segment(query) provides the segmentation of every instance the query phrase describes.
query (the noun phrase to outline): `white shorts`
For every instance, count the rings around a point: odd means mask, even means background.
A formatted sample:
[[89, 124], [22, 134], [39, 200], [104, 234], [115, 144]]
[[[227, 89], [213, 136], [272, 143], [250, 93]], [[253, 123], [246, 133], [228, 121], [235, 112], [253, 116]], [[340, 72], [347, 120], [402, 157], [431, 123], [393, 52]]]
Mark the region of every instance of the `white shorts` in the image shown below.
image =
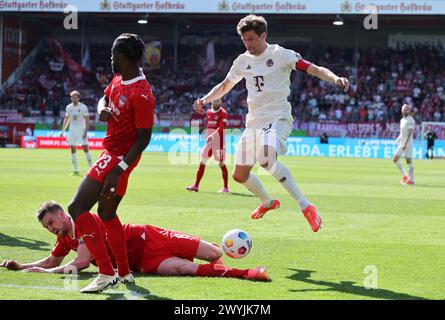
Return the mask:
[[406, 159], [407, 158], [412, 159], [413, 153], [413, 147], [412, 145], [408, 145], [405, 150], [406, 151], [403, 151], [402, 146], [403, 145], [399, 145], [395, 152], [395, 156], [402, 157], [400, 156], [404, 155]]
[[67, 139], [67, 144], [70, 146], [88, 145], [88, 140], [87, 138], [83, 138], [83, 131], [69, 131], [69, 133]]
[[235, 158], [235, 165], [252, 166], [258, 161], [262, 154], [265, 145], [271, 146], [276, 150], [278, 154], [285, 154], [287, 150], [286, 142], [292, 130], [293, 121], [289, 119], [279, 119], [268, 123], [261, 128], [246, 128], [241, 137], [238, 143]]

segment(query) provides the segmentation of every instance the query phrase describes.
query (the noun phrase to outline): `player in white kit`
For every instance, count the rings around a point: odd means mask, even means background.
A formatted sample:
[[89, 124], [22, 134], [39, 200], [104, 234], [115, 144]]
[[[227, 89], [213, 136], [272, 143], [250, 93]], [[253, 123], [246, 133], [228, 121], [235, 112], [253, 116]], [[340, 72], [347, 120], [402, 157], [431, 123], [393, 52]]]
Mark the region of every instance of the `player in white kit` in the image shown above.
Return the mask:
[[[414, 118], [410, 115], [411, 109], [409, 105], [403, 104], [401, 111], [403, 116], [400, 122], [400, 133], [396, 140], [398, 147], [395, 152], [393, 159], [393, 161], [397, 166], [402, 174], [402, 179], [399, 183], [403, 185], [407, 184], [410, 185], [414, 185], [414, 169], [412, 161], [413, 151], [413, 139], [415, 124]], [[409, 169], [409, 176], [406, 172], [403, 166], [399, 160], [402, 155], [404, 155]]]
[[84, 104], [80, 102], [80, 94], [77, 90], [70, 92], [70, 96], [72, 103], [66, 107], [66, 114], [63, 123], [62, 131], [59, 137], [63, 137], [65, 130], [69, 127], [69, 133], [67, 139], [67, 143], [70, 147], [73, 166], [73, 175], [79, 175], [79, 173], [76, 150], [77, 152], [77, 146], [81, 145], [85, 153], [89, 168], [92, 164], [92, 157], [89, 151], [88, 144], [87, 135], [89, 124], [89, 114], [88, 107]]
[[238, 23], [237, 30], [247, 50], [235, 60], [225, 80], [216, 86], [205, 96], [195, 101], [195, 111], [202, 113], [204, 105], [222, 97], [232, 89], [241, 79], [245, 79], [248, 92], [247, 102], [249, 111], [246, 118], [246, 129], [240, 139], [235, 156], [235, 168], [233, 174], [234, 180], [242, 184], [249, 190], [261, 199], [262, 204], [251, 214], [253, 219], [262, 218], [267, 211], [279, 207], [279, 200], [271, 198], [256, 175], [250, 171], [257, 162], [279, 181], [288, 192], [298, 203], [301, 210], [315, 232], [319, 231], [322, 221], [315, 206], [308, 201], [297, 186], [290, 171], [281, 163], [277, 161], [277, 154], [283, 154], [287, 153], [286, 142], [292, 130], [293, 119], [291, 111], [291, 104], [287, 101], [290, 94], [290, 75], [293, 70], [303, 71], [329, 82], [337, 85], [346, 92], [349, 87], [348, 79], [339, 77], [329, 70], [304, 60], [301, 55], [292, 50], [285, 49], [277, 45], [271, 45], [266, 42], [267, 32], [267, 22], [262, 16], [248, 15]]

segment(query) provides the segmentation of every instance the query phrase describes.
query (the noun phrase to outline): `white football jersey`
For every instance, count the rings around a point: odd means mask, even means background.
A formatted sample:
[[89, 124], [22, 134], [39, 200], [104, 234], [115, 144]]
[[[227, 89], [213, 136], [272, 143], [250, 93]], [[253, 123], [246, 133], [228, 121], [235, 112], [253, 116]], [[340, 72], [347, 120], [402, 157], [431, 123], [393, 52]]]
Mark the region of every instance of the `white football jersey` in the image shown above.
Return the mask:
[[236, 58], [226, 78], [237, 84], [242, 78], [246, 78], [246, 85], [248, 92], [247, 102], [248, 106], [248, 113], [246, 119], [246, 127], [261, 127], [268, 122], [282, 118], [292, 119], [291, 106], [288, 100], [290, 93], [290, 75], [292, 70], [296, 70], [296, 63], [302, 59], [301, 55], [292, 50], [286, 49], [278, 45], [271, 45], [267, 44], [267, 48], [261, 55], [257, 56], [252, 55], [247, 51]]
[[[409, 129], [413, 129], [414, 131], [415, 125], [415, 121], [413, 117], [409, 115], [410, 116], [404, 117], [403, 116], [401, 120], [400, 121], [400, 135], [401, 139], [400, 143], [405, 143], [406, 140], [408, 136], [408, 131]], [[413, 135], [412, 135], [407, 143], [407, 145], [411, 144], [413, 140]]]
[[85, 122], [84, 118], [90, 115], [89, 114], [88, 107], [84, 104], [79, 102], [77, 106], [74, 106], [71, 102], [66, 108], [66, 114], [70, 119], [70, 124], [69, 122], [70, 130], [80, 129], [84, 129], [85, 127]]

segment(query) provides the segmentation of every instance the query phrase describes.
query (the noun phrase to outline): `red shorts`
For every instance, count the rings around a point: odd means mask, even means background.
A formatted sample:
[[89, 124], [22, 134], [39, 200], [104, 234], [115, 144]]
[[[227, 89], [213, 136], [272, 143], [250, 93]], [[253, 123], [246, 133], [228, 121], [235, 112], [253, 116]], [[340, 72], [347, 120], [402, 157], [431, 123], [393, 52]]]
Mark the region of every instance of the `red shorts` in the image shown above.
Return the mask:
[[139, 266], [139, 272], [144, 273], [156, 273], [159, 266], [163, 261], [169, 258], [176, 257], [188, 260], [193, 262], [194, 259], [197, 253], [200, 240], [198, 237], [193, 236], [183, 233], [147, 225], [146, 226], [146, 237], [145, 244]]
[[224, 162], [225, 158], [225, 151], [226, 151], [224, 142], [222, 139], [216, 140], [218, 139], [212, 139], [211, 143], [206, 143], [201, 152], [201, 158], [208, 159], [212, 157], [212, 154], [216, 162]]
[[[103, 184], [104, 180], [106, 176], [113, 168], [117, 166], [119, 162], [123, 159], [123, 156], [116, 156], [112, 154], [108, 151], [104, 150], [98, 159], [87, 172], [86, 175], [90, 177], [99, 183]], [[119, 196], [124, 196], [127, 188], [129, 175], [137, 165], [140, 160], [141, 156], [139, 156], [134, 162], [131, 166], [120, 175], [118, 183], [115, 194]]]

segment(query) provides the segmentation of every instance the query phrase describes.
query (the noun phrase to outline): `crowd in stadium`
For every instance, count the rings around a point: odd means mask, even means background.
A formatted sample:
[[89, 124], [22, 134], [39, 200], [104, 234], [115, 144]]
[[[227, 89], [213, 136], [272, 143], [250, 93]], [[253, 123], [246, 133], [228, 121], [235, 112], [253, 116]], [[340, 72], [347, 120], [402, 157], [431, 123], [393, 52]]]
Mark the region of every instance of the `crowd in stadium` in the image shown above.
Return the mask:
[[[445, 64], [445, 57], [438, 51], [422, 47], [401, 51], [389, 49], [359, 50], [358, 54], [352, 49], [300, 47], [285, 45], [301, 53], [305, 59], [320, 65], [327, 66], [336, 73], [349, 78], [351, 83], [351, 91], [346, 95], [335, 87], [301, 72], [292, 74], [291, 95], [294, 117], [301, 122], [316, 121], [336, 121], [342, 123], [350, 123], [397, 122], [400, 116], [400, 108], [403, 103], [413, 104], [416, 121], [445, 121], [445, 71], [439, 67]], [[35, 61], [19, 80], [7, 89], [0, 99], [0, 109], [15, 109], [27, 116], [33, 110], [39, 110], [43, 116], [49, 110], [56, 118], [69, 102], [69, 91], [76, 89], [82, 93], [82, 101], [93, 110], [111, 76], [109, 47], [101, 45], [90, 45], [89, 72], [85, 72], [81, 80], [73, 80], [65, 66], [59, 72], [52, 66], [53, 56], [49, 48], [40, 52]], [[223, 46], [215, 45], [215, 66], [209, 71], [204, 72], [202, 65], [199, 61], [203, 51], [203, 47], [179, 46], [178, 63], [174, 72], [173, 47], [167, 46], [162, 47], [162, 58], [159, 69], [147, 72], [156, 100], [156, 113], [160, 115], [189, 115], [192, 111], [193, 101], [223, 79], [236, 55], [243, 51], [242, 46]], [[247, 110], [247, 92], [243, 84], [238, 84], [225, 99], [224, 103], [230, 114], [245, 114]], [[76, 61], [81, 62], [80, 47], [73, 44], [64, 46], [64, 50]]]

